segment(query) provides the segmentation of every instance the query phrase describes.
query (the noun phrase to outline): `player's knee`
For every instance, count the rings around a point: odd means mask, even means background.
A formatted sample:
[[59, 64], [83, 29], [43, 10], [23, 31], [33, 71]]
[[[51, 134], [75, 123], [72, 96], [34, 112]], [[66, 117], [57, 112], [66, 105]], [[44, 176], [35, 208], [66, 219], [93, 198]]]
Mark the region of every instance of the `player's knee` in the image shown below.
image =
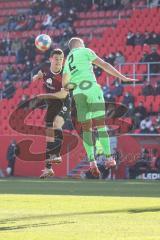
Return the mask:
[[59, 116], [54, 122], [54, 128], [58, 129], [62, 128], [62, 127], [64, 123], [64, 119], [63, 118]]

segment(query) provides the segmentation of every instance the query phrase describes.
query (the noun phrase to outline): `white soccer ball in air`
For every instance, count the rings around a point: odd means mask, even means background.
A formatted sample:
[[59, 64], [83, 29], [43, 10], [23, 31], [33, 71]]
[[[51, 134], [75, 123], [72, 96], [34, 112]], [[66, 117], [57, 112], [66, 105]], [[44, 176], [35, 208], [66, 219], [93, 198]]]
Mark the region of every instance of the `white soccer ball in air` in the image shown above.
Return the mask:
[[35, 40], [35, 45], [39, 50], [44, 52], [46, 51], [51, 47], [52, 41], [50, 36], [46, 34], [41, 34], [37, 36]]

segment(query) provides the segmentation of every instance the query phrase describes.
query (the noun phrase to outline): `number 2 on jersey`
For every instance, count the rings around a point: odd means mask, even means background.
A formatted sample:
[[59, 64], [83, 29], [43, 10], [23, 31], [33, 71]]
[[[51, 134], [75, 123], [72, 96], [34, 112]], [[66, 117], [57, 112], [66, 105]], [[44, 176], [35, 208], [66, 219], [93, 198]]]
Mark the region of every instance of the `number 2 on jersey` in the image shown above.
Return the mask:
[[73, 54], [71, 54], [68, 60], [69, 62], [69, 67], [70, 71], [72, 71], [76, 69], [76, 65], [75, 67], [73, 64], [74, 59]]

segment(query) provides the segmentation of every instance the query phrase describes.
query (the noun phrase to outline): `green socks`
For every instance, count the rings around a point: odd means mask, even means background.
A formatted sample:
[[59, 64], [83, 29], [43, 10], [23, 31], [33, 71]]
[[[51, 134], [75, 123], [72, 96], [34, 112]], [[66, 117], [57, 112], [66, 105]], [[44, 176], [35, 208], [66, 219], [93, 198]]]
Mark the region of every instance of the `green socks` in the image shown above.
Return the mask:
[[94, 147], [92, 137], [92, 131], [84, 131], [83, 134], [83, 144], [87, 153], [88, 159], [89, 161], [93, 161], [95, 160], [94, 157]]
[[111, 154], [110, 144], [110, 140], [108, 135], [106, 127], [100, 127], [102, 128], [97, 128], [97, 129], [99, 136], [99, 140], [102, 146], [104, 154], [109, 157]]
[[[84, 131], [83, 134], [83, 144], [87, 153], [88, 159], [90, 162], [95, 160], [94, 155], [94, 146], [92, 136], [92, 131]], [[100, 127], [102, 128], [97, 128], [97, 129], [99, 136], [99, 140], [102, 146], [104, 154], [108, 157], [112, 156], [111, 155], [110, 141], [109, 136], [108, 136], [106, 127]]]

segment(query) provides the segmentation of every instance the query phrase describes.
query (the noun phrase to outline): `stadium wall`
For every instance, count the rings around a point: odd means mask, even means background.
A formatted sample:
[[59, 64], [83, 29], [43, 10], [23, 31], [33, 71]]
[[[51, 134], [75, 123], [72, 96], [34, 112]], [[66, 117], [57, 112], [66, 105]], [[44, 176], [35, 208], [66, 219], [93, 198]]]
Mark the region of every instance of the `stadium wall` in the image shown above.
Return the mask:
[[123, 179], [128, 177], [126, 176], [127, 172], [126, 169], [131, 166], [140, 158], [141, 150], [142, 148], [146, 148], [151, 152], [152, 149], [156, 148], [160, 153], [160, 147], [159, 142], [160, 138], [159, 136], [143, 135], [133, 135], [127, 136], [129, 135], [123, 135], [118, 138], [118, 149], [120, 152], [122, 157], [121, 158], [121, 163], [119, 166], [116, 178], [121, 178]]
[[[2, 169], [4, 173], [5, 172], [8, 164], [6, 157], [7, 157], [7, 149], [12, 139], [15, 139], [18, 144], [23, 143], [21, 142], [25, 140], [29, 140], [33, 141], [33, 143], [30, 149], [31, 153], [36, 154], [34, 157], [30, 157], [26, 148], [20, 147], [20, 156], [22, 156], [22, 158], [17, 157], [15, 167], [15, 176], [28, 177], [36, 177], [40, 175], [41, 171], [44, 167], [44, 159], [38, 159], [38, 153], [43, 153], [45, 148], [45, 137], [39, 136], [11, 135], [13, 136], [1, 136], [0, 139], [1, 143], [0, 154], [1, 157], [0, 162], [0, 169]], [[85, 155], [85, 152], [82, 145], [80, 137], [76, 135], [65, 132], [64, 137], [64, 141], [63, 146], [61, 151], [63, 155], [63, 163], [59, 165], [54, 165], [54, 168], [56, 175], [54, 176], [59, 177], [65, 177], [70, 170], [76, 167], [76, 166]], [[34, 161], [31, 159], [35, 159]], [[68, 147], [69, 145], [70, 149]]]

